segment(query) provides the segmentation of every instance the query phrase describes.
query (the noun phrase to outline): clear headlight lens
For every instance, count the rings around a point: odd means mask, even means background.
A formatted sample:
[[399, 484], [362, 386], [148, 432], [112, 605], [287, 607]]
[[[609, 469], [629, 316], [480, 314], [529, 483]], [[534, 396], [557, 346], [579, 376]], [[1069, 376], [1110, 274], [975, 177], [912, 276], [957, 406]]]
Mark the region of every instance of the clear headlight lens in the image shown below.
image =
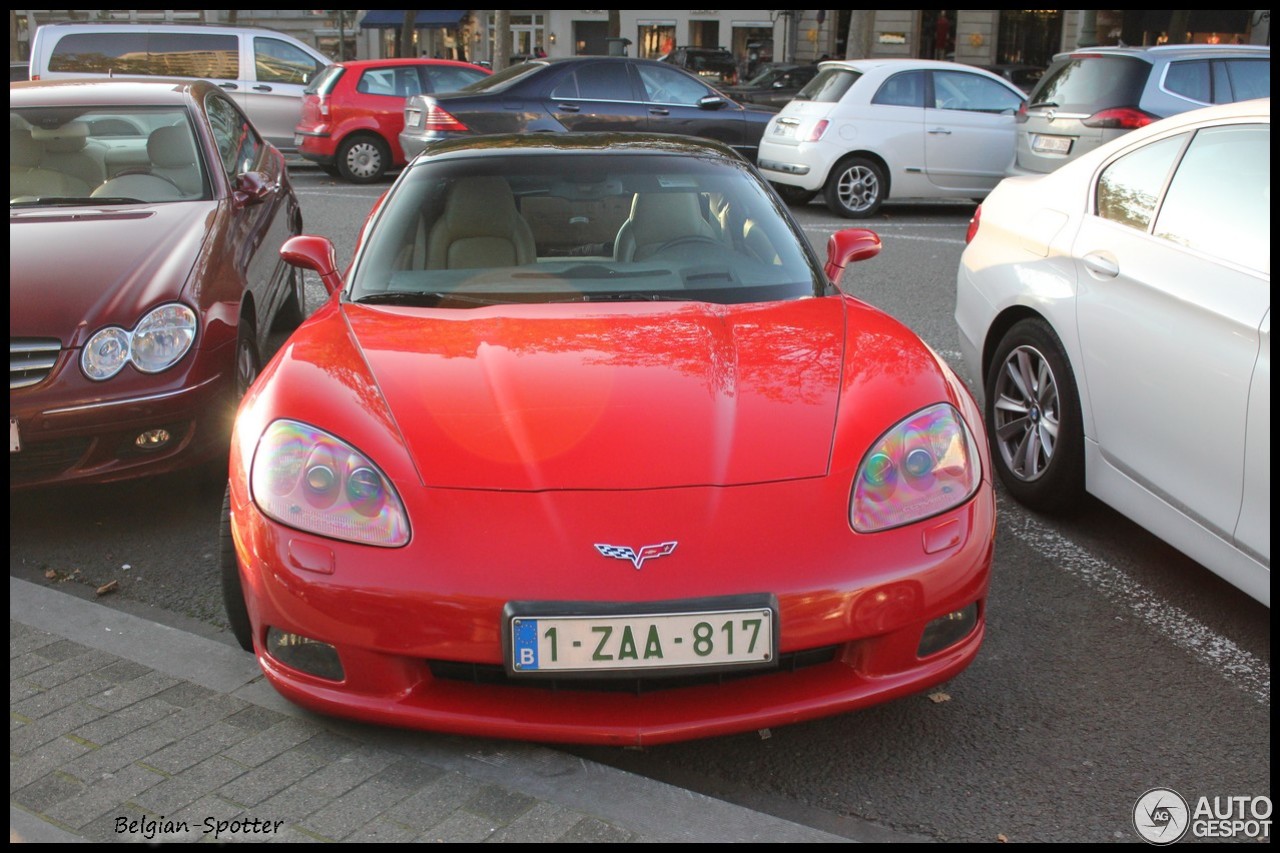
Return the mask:
[[403, 505], [392, 485], [368, 459], [346, 443], [318, 429], [292, 420], [274, 421], [261, 436], [251, 467], [252, 500], [265, 515], [283, 524], [331, 538], [385, 547], [400, 547], [409, 541], [409, 525]]
[[141, 320], [133, 332], [130, 356], [136, 368], [145, 373], [157, 373], [174, 365], [190, 348], [195, 339], [196, 325], [196, 314], [185, 305], [175, 303], [161, 306], [151, 311]]
[[100, 330], [93, 335], [83, 348], [81, 358], [82, 371], [90, 380], [100, 381], [108, 379], [117, 374], [129, 360], [130, 338], [127, 332], [117, 327], [109, 327]]
[[979, 458], [974, 439], [959, 413], [951, 405], [943, 403], [926, 408], [897, 424], [870, 449], [859, 467], [852, 490], [850, 520], [854, 529], [860, 532], [873, 532], [912, 523], [948, 510], [966, 501], [977, 489], [981, 479]]
[[188, 352], [194, 342], [197, 324], [195, 312], [184, 304], [172, 303], [158, 307], [147, 313], [131, 332], [117, 327], [107, 327], [96, 332], [85, 345], [81, 357], [82, 372], [91, 380], [102, 381], [115, 376], [129, 361], [142, 373], [157, 373], [172, 367]]

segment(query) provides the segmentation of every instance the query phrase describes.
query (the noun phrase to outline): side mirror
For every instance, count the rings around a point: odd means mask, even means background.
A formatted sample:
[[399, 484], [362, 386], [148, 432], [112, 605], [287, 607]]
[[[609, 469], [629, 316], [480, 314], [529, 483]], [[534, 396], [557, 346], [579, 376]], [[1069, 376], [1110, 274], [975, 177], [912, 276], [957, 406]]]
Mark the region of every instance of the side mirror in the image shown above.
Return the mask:
[[882, 244], [877, 234], [871, 230], [859, 228], [852, 228], [836, 232], [829, 238], [827, 246], [827, 261], [824, 267], [824, 271], [831, 282], [838, 285], [840, 278], [848, 264], [872, 258], [879, 254]]
[[233, 183], [233, 201], [239, 207], [255, 205], [262, 202], [275, 191], [276, 186], [269, 183], [262, 173], [254, 171], [238, 174]]
[[707, 95], [699, 99], [698, 104], [698, 108], [706, 110], [717, 110], [726, 106], [727, 102], [725, 98], [717, 95]]
[[329, 295], [341, 290], [342, 282], [336, 267], [336, 253], [331, 241], [323, 237], [308, 235], [299, 235], [291, 238], [285, 242], [281, 249], [281, 257], [292, 266], [317, 273]]

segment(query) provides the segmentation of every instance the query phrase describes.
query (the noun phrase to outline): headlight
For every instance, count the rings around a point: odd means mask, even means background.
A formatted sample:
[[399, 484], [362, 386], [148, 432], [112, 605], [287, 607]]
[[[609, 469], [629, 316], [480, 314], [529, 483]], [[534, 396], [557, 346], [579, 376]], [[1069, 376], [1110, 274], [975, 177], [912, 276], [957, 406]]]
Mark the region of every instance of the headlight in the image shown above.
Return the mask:
[[904, 525], [941, 513], [962, 503], [974, 494], [981, 480], [979, 458], [973, 437], [958, 412], [948, 404], [938, 404], [922, 410], [893, 427], [871, 448], [859, 467], [852, 490], [850, 520], [854, 530], [866, 533]]
[[298, 422], [284, 420], [273, 422], [261, 436], [251, 467], [252, 500], [265, 515], [285, 525], [332, 538], [385, 547], [400, 547], [409, 541], [409, 526], [404, 508], [392, 485], [366, 457], [344, 442], [320, 430]]
[[158, 373], [176, 364], [186, 353], [194, 342], [197, 322], [194, 310], [178, 302], [160, 306], [146, 314], [132, 332], [116, 327], [107, 327], [96, 332], [85, 345], [81, 358], [82, 371], [92, 380], [101, 381], [114, 377], [129, 361], [142, 373]]
[[196, 320], [194, 312], [185, 305], [175, 303], [161, 306], [148, 313], [139, 323], [133, 332], [130, 356], [136, 368], [145, 373], [156, 373], [171, 367], [189, 350], [195, 338]]

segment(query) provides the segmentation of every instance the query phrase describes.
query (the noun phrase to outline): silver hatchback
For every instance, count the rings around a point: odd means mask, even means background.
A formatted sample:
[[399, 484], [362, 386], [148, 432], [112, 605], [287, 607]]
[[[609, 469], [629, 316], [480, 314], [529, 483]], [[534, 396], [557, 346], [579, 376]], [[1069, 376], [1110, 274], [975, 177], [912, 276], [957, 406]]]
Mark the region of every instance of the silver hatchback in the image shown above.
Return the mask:
[[1159, 119], [1213, 104], [1229, 103], [1270, 96], [1270, 50], [1268, 46], [1168, 45], [1148, 48], [1120, 47], [1082, 49], [1057, 55], [1018, 115], [1015, 161], [1009, 174], [1047, 173], [1117, 137]]

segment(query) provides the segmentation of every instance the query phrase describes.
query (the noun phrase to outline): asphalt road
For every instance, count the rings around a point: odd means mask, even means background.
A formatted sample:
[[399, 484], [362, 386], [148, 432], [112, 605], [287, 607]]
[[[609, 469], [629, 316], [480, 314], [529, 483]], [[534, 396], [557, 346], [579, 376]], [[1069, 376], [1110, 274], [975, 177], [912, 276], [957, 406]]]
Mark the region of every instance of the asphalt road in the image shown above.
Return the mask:
[[[974, 665], [939, 690], [854, 714], [764, 732], [637, 751], [587, 748], [570, 752], [862, 840], [909, 838], [944, 841], [1136, 841], [1132, 824], [1134, 801], [1150, 787], [1170, 787], [1188, 797], [1270, 795], [1270, 612], [1091, 498], [1066, 518], [1050, 518], [1028, 512], [1002, 494], [986, 644]], [[111, 580], [119, 587], [98, 601], [228, 641], [218, 593], [216, 555], [221, 488], [185, 475], [110, 486], [21, 492], [11, 502], [11, 574], [87, 598]], [[880, 232], [885, 248], [878, 258], [850, 267], [842, 287], [902, 319], [954, 365], [959, 363], [953, 318], [954, 276], [972, 204], [888, 204], [866, 225]], [[383, 186], [352, 187], [305, 168], [294, 173], [308, 232], [334, 237], [342, 265], [350, 261], [356, 229]], [[816, 203], [796, 215], [821, 253], [831, 232], [847, 225]], [[312, 278], [307, 298], [313, 310], [325, 296]]]

